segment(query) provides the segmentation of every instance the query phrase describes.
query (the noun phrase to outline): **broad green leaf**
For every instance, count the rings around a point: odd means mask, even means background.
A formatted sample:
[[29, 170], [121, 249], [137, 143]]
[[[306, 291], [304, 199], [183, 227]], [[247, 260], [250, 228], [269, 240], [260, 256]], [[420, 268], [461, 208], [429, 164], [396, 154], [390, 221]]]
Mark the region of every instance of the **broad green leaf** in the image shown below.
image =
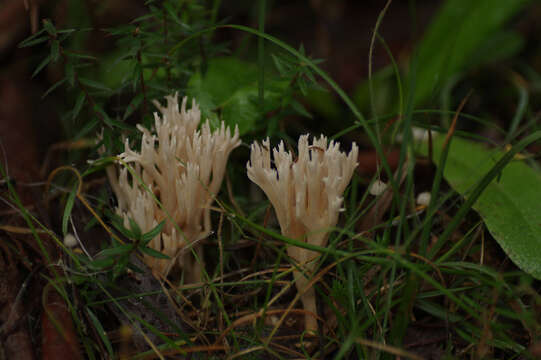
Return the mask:
[[450, 77], [474, 65], [478, 65], [479, 57], [473, 58], [479, 48], [493, 36], [498, 37], [498, 33], [503, 25], [526, 4], [532, 0], [447, 0], [438, 12], [428, 29], [418, 47], [418, 69], [416, 81], [417, 86], [415, 96], [415, 103], [419, 103], [425, 100]]
[[[231, 57], [215, 58], [209, 61], [206, 73], [197, 72], [193, 75], [188, 84], [188, 94], [194, 97], [201, 108], [204, 118], [212, 118], [211, 112], [221, 111], [223, 121], [232, 128], [237, 124], [241, 134], [252, 130], [260, 113], [257, 104], [258, 91], [257, 87], [258, 71], [255, 65]], [[266, 92], [264, 97], [273, 96]]]
[[222, 110], [222, 118], [226, 124], [233, 128], [236, 125], [238, 125], [240, 134], [246, 133], [255, 128], [256, 121], [260, 115], [257, 102], [258, 91], [255, 86], [241, 88], [235, 91]]
[[232, 94], [239, 89], [256, 82], [258, 75], [257, 67], [253, 64], [241, 61], [232, 57], [222, 57], [213, 59], [209, 61], [206, 73], [202, 74], [199, 72], [195, 73], [190, 80], [188, 86], [191, 91], [199, 93], [203, 92], [209, 95], [217, 106], [221, 105], [231, 98]]
[[[482, 217], [489, 231], [513, 262], [523, 270], [541, 280], [541, 174], [530, 167], [524, 162], [517, 159], [508, 164], [497, 178], [487, 186], [473, 207]], [[503, 156], [504, 152], [487, 148], [480, 144], [458, 138], [454, 138], [445, 164], [444, 177], [455, 190], [468, 199], [469, 193], [479, 181], [496, 163]], [[444, 136], [437, 136], [434, 140], [434, 149], [435, 159], [439, 158], [444, 140]]]

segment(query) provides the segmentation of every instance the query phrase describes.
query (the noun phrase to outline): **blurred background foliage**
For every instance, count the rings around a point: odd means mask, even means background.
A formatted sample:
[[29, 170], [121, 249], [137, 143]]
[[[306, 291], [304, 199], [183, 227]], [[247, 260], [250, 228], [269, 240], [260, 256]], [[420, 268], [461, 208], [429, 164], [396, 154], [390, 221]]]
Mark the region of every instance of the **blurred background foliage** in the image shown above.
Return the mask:
[[[0, 58], [3, 64], [2, 78], [32, 74], [35, 101], [44, 106], [54, 125], [43, 143], [88, 137], [104, 127], [109, 149], [119, 150], [119, 132], [130, 132], [136, 122], [150, 124], [154, 108], [150, 101], [175, 91], [197, 98], [206, 116], [215, 124], [219, 120], [239, 125], [242, 134], [249, 136], [297, 134], [308, 129], [314, 132], [336, 133], [354, 124], [355, 119], [328, 86], [313, 76], [306, 66], [271, 42], [265, 42], [264, 59], [258, 59], [257, 37], [229, 28], [212, 28], [229, 22], [257, 27], [262, 19], [267, 32], [303, 51], [312, 59], [322, 59], [318, 64], [350, 95], [366, 118], [403, 115], [407, 107], [449, 110], [456, 106], [465, 92], [473, 89], [473, 99], [468, 106], [481, 106], [489, 121], [505, 129], [509, 112], [513, 112], [520, 89], [507, 94], [508, 85], [493, 97], [511, 95], [507, 101], [495, 101], [497, 108], [480, 103], [494, 87], [489, 84], [498, 81], [514, 85], [528, 82], [531, 88], [539, 85], [539, 27], [534, 18], [540, 11], [538, 2], [525, 0], [501, 0], [395, 1], [388, 7], [374, 42], [373, 53], [369, 51], [375, 23], [385, 4], [380, 1], [265, 1], [264, 19], [258, 18], [258, 2], [244, 1], [107, 1], [98, 3], [87, 1], [33, 1], [45, 23], [34, 21], [31, 12], [24, 9], [20, 1], [3, 1], [3, 36], [0, 40]], [[33, 22], [39, 34], [21, 44]], [[264, 71], [264, 102], [259, 97], [260, 71]], [[414, 122], [425, 123], [425, 119], [415, 115]], [[368, 80], [369, 64], [373, 72]], [[507, 114], [499, 110], [506, 105]]]

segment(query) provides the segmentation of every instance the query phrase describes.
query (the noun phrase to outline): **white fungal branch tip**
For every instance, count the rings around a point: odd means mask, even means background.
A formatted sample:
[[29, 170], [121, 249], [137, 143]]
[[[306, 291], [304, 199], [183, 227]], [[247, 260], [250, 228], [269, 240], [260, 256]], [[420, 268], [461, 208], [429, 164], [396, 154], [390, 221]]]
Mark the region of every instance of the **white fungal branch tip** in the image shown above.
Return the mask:
[[[337, 224], [339, 213], [342, 209], [343, 200], [342, 195], [350, 181], [357, 163], [358, 155], [358, 146], [353, 142], [351, 151], [347, 155], [339, 150], [340, 144], [333, 141], [328, 142], [325, 136], [313, 139], [310, 145], [308, 134], [299, 137], [297, 160], [291, 152], [287, 152], [282, 141], [272, 152], [275, 167], [271, 167], [271, 158], [268, 138], [261, 143], [254, 142], [251, 146], [251, 155], [247, 167], [248, 177], [262, 189], [273, 206], [283, 235], [318, 246], [327, 246], [328, 232]], [[317, 252], [289, 245], [287, 253], [309, 273], [313, 271], [315, 264], [312, 260], [317, 256]], [[309, 289], [302, 298], [305, 310], [316, 313], [314, 289]], [[303, 291], [309, 280], [299, 272], [295, 272], [295, 280], [299, 291]], [[317, 323], [312, 316], [306, 316], [306, 329], [317, 330]]]
[[[190, 109], [186, 109], [187, 100], [185, 96], [180, 107], [178, 101], [178, 95], [166, 96], [167, 105], [163, 106], [157, 101], [153, 102], [160, 112], [154, 114], [154, 127], [153, 132], [138, 124], [137, 128], [142, 134], [141, 151], [132, 150], [127, 138], [124, 145], [124, 151], [118, 157], [134, 169], [135, 176], [129, 175], [127, 167], [122, 167], [117, 175], [115, 171], [108, 171], [110, 181], [118, 200], [117, 213], [123, 217], [125, 225], [129, 224], [129, 218], [134, 219], [143, 232], [148, 232], [160, 222], [166, 220], [163, 231], [150, 242], [149, 246], [174, 258], [186, 245], [206, 236], [210, 231], [210, 206], [221, 186], [228, 158], [232, 150], [240, 145], [238, 126], [233, 132], [223, 122], [218, 130], [212, 131], [208, 120], [198, 129], [201, 116], [200, 110], [194, 99]], [[199, 281], [199, 267], [189, 252], [186, 256], [179, 257], [179, 263], [192, 281]], [[175, 263], [145, 256], [148, 265], [166, 274]], [[141, 180], [163, 205], [163, 210], [141, 183]], [[195, 244], [197, 254], [202, 253]]]

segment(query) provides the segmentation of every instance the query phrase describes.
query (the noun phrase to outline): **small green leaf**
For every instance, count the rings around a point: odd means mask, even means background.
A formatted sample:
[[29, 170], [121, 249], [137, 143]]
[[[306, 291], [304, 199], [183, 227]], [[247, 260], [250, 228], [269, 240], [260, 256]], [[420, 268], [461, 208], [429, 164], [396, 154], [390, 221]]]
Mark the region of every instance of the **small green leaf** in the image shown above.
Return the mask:
[[50, 36], [41, 36], [45, 31], [45, 29], [42, 29], [37, 32], [31, 36], [21, 42], [18, 46], [20, 48], [31, 46], [37, 44], [34, 42], [38, 39], [42, 40], [39, 42], [43, 42], [50, 38], [48, 37]]
[[49, 88], [41, 97], [43, 99], [52, 92], [65, 82], [67, 79], [65, 78], [58, 81]]
[[77, 286], [83, 285], [84, 284], [88, 282], [91, 277], [84, 275], [71, 274], [70, 277], [70, 281]]
[[296, 100], [292, 100], [290, 104], [293, 109], [294, 110], [299, 114], [308, 118], [313, 118], [312, 114], [309, 113], [306, 109], [303, 104], [302, 104]]
[[64, 211], [62, 222], [62, 230], [64, 237], [67, 233], [68, 221], [72, 211], [75, 199], [77, 188], [78, 187], [74, 186], [69, 195], [66, 204]]
[[76, 53], [68, 50], [65, 50], [64, 53], [68, 58], [77, 58], [89, 60], [97, 60], [97, 58], [93, 56], [85, 54]]
[[129, 218], [130, 229], [136, 240], [141, 239], [142, 235], [142, 232], [139, 226], [136, 221], [135, 221], [131, 218]]
[[109, 92], [113, 91], [108, 87], [98, 82], [88, 79], [84, 78], [80, 78], [79, 80], [82, 84], [95, 89], [104, 91]]
[[159, 234], [160, 234], [162, 230], [165, 223], [165, 220], [163, 220], [155, 227], [145, 234], [143, 235], [142, 240], [143, 244], [145, 245], [151, 240]]
[[155, 14], [153, 13], [148, 13], [150, 14], [143, 15], [131, 21], [133, 23], [142, 22], [144, 21], [155, 17]]
[[18, 47], [21, 48], [33, 46], [47, 41], [48, 39], [49, 41], [49, 36], [43, 36], [41, 37], [35, 38], [31, 40], [30, 39], [30, 38], [20, 43]]
[[74, 119], [75, 120], [79, 114], [84, 104], [86, 97], [85, 93], [84, 92], [80, 92], [76, 101], [74, 109], [73, 108], [72, 119]]
[[271, 54], [271, 56], [275, 65], [276, 68], [281, 76], [286, 76], [287, 74], [286, 66], [287, 66], [279, 57], [273, 54]]
[[82, 138], [95, 128], [98, 124], [99, 123], [98, 119], [95, 118], [91, 120], [86, 122], [85, 123], [85, 124], [78, 133], [74, 136], [74, 140], [77, 140]]
[[157, 258], [162, 259], [170, 259], [170, 257], [165, 254], [162, 253], [149, 247], [144, 247], [140, 248], [141, 251], [142, 252], [147, 255]]
[[132, 25], [121, 25], [123, 26], [118, 26], [114, 28], [111, 28], [105, 29], [109, 34], [114, 36], [123, 35], [129, 35], [133, 34], [133, 33], [136, 28], [136, 26]]
[[72, 61], [67, 61], [66, 65], [65, 70], [66, 77], [71, 87], [72, 86], [73, 87], [75, 83], [75, 73], [73, 63]]
[[132, 84], [132, 90], [135, 92], [137, 89], [139, 82], [141, 74], [142, 68], [140, 63], [138, 61], [133, 68], [132, 75], [131, 74]]
[[125, 237], [129, 239], [134, 239], [135, 237], [133, 233], [129, 230], [124, 227], [122, 218], [116, 214], [113, 213], [111, 217], [111, 222], [114, 228], [118, 231]]
[[101, 120], [107, 125], [111, 127], [116, 127], [120, 129], [128, 130], [129, 131], [133, 131], [133, 128], [120, 121], [113, 119], [111, 119], [108, 115], [102, 108], [98, 103], [93, 106], [93, 110], [97, 113], [101, 115], [100, 121]]
[[38, 66], [33, 73], [31, 77], [32, 78], [34, 78], [44, 67], [48, 65], [51, 60], [51, 55], [48, 55]]
[[59, 41], [57, 40], [53, 40], [51, 44], [51, 60], [54, 64], [57, 60], [58, 61], [60, 54], [60, 48]]
[[43, 24], [45, 31], [47, 31], [48, 34], [52, 36], [56, 36], [56, 32], [57, 33], [55, 28], [51, 21], [49, 19], [45, 19], [44, 21], [43, 19]]
[[170, 16], [178, 25], [182, 26], [186, 26], [178, 17], [175, 11], [172, 7], [170, 3], [164, 1], [163, 6]]
[[129, 263], [129, 254], [125, 254], [120, 257], [115, 265], [113, 269], [113, 279], [115, 279], [122, 275], [126, 270], [127, 267]]
[[60, 34], [71, 34], [78, 31], [81, 32], [86, 31], [86, 32], [94, 30], [93, 28], [88, 28], [76, 29], [72, 28], [70, 29], [66, 29], [58, 30], [57, 33]]
[[134, 244], [130, 243], [131, 244], [124, 244], [114, 247], [103, 250], [98, 254], [99, 257], [104, 258], [115, 257], [119, 255], [122, 255], [126, 254], [130, 252], [134, 249]]
[[114, 258], [110, 257], [105, 258], [95, 259], [88, 264], [89, 268], [99, 271], [109, 268], [114, 265]]
[[144, 97], [143, 93], [139, 93], [134, 97], [126, 108], [126, 110], [123, 117], [123, 120], [126, 120], [140, 105]]
[[88, 231], [98, 224], [98, 222], [97, 218], [93, 217], [85, 224], [85, 225], [83, 229], [84, 232], [86, 232]]
[[114, 358], [113, 349], [106, 332], [105, 331], [101, 323], [95, 314], [87, 307], [86, 310], [87, 313], [99, 336], [107, 350], [110, 358]]
[[100, 121], [101, 120], [107, 125], [111, 127], [115, 127], [126, 130], [131, 131], [133, 130], [133, 128], [120, 121], [113, 119], [112, 120], [99, 104], [95, 104], [92, 109], [97, 113], [101, 115]]
[[297, 82], [297, 83], [302, 94], [306, 97], [308, 92], [309, 85], [304, 78], [299, 78]]

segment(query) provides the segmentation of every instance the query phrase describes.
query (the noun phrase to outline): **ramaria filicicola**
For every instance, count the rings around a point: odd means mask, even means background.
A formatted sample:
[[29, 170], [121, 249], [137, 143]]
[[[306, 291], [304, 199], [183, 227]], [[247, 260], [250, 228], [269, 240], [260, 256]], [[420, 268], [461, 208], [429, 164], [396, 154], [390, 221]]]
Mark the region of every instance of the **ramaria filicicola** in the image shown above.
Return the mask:
[[[125, 151], [118, 157], [133, 168], [138, 177], [131, 176], [127, 167], [122, 166], [118, 175], [113, 167], [108, 170], [109, 179], [118, 200], [117, 212], [124, 220], [125, 226], [129, 228], [129, 218], [133, 219], [143, 232], [148, 232], [162, 221], [166, 221], [162, 232], [149, 242], [149, 246], [175, 259], [183, 270], [186, 282], [190, 283], [201, 280], [202, 247], [199, 241], [211, 233], [210, 207], [221, 186], [228, 158], [232, 150], [241, 144], [237, 127], [231, 135], [231, 130], [222, 123], [220, 128], [212, 132], [208, 120], [198, 129], [201, 113], [194, 99], [190, 110], [186, 110], [187, 98], [183, 99], [180, 110], [177, 95], [167, 97], [167, 106], [162, 106], [158, 101], [153, 102], [162, 114], [154, 113], [155, 121], [153, 133], [140, 125], [136, 126], [142, 134], [141, 152], [132, 150], [128, 140], [125, 141]], [[160, 259], [145, 255], [144, 261], [152, 268], [166, 275], [175, 264], [173, 261]], [[163, 205], [163, 210], [148, 191], [143, 187], [137, 177], [142, 180]], [[192, 253], [192, 246], [199, 259], [197, 262]], [[166, 213], [173, 219], [172, 223]]]
[[[348, 155], [339, 151], [339, 143], [333, 141], [327, 142], [327, 138], [323, 136], [309, 144], [308, 135], [301, 135], [298, 144], [298, 158], [294, 159], [294, 154], [285, 151], [283, 141], [273, 151], [274, 167], [271, 163], [271, 156], [268, 138], [261, 145], [256, 142], [252, 144], [250, 161], [247, 165], [248, 177], [264, 191], [274, 208], [283, 235], [298, 240], [322, 247], [326, 246], [329, 232], [337, 223], [343, 200], [342, 195], [350, 181], [357, 163], [358, 155], [358, 147], [354, 142]], [[294, 278], [298, 291], [302, 293], [301, 300], [305, 310], [315, 315], [317, 312], [314, 289], [308, 287], [312, 273], [316, 265], [317, 252], [289, 245], [287, 249], [289, 256], [297, 262], [304, 272], [294, 271]], [[305, 314], [305, 330], [316, 331], [318, 327], [316, 318], [310, 314]]]

